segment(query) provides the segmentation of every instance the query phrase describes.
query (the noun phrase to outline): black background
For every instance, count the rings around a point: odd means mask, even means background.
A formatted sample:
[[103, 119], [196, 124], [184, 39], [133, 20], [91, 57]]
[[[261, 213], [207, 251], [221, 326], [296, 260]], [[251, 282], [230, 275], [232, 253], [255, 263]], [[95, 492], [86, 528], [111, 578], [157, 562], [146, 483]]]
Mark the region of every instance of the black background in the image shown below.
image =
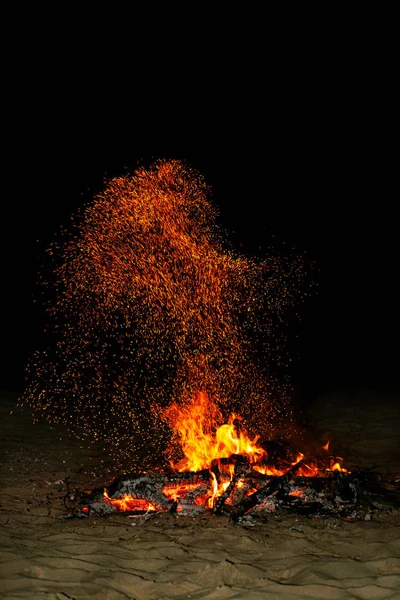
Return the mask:
[[300, 395], [347, 385], [396, 387], [398, 383], [398, 174], [395, 83], [387, 46], [377, 54], [373, 41], [368, 47], [357, 44], [348, 52], [315, 50], [299, 59], [294, 51], [278, 64], [269, 57], [250, 70], [234, 60], [226, 67], [230, 77], [207, 61], [207, 70], [201, 70], [202, 56], [191, 67], [188, 82], [182, 64], [172, 61], [138, 71], [139, 63], [118, 73], [115, 63], [104, 67], [99, 57], [93, 56], [90, 70], [85, 60], [71, 61], [67, 52], [55, 70], [48, 54], [26, 55], [15, 85], [8, 88], [9, 110], [4, 113], [2, 218], [1, 223], [2, 276], [1, 388], [11, 390], [22, 390], [24, 369], [30, 352], [36, 348], [44, 325], [42, 313], [32, 302], [44, 250], [62, 225], [68, 225], [70, 216], [102, 188], [104, 179], [134, 169], [139, 162], [160, 158], [181, 158], [200, 171], [211, 187], [213, 200], [220, 210], [220, 220], [238, 251], [264, 256], [271, 244], [284, 244], [317, 264], [318, 293], [303, 307], [299, 346], [293, 349], [292, 379]]

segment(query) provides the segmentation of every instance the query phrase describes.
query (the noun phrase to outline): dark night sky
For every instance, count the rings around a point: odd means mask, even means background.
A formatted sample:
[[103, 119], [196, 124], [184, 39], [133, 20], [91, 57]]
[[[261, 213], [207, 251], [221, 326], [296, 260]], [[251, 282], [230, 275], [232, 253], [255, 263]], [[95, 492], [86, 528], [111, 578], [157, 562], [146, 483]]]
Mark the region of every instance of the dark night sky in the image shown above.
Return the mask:
[[374, 72], [372, 81], [358, 68], [356, 78], [350, 69], [343, 73], [332, 67], [328, 77], [322, 78], [318, 69], [308, 79], [298, 74], [285, 88], [253, 89], [242, 99], [228, 93], [219, 98], [211, 87], [204, 105], [194, 89], [179, 97], [171, 110], [156, 95], [135, 105], [134, 92], [121, 106], [116, 97], [112, 104], [89, 86], [63, 89], [61, 79], [38, 89], [19, 113], [11, 112], [12, 132], [5, 143], [7, 158], [3, 159], [2, 242], [2, 298], [1, 389], [20, 389], [28, 353], [35, 348], [43, 325], [32, 300], [41, 254], [61, 225], [68, 225], [69, 215], [101, 188], [104, 177], [117, 175], [150, 158], [181, 158], [202, 172], [212, 189], [212, 198], [220, 210], [220, 222], [226, 227], [237, 250], [253, 253], [265, 252], [274, 238], [310, 258], [319, 268], [319, 293], [304, 307], [294, 378], [300, 388], [316, 384], [327, 389], [340, 385], [389, 385], [398, 378], [398, 265], [397, 168], [393, 146], [393, 106], [392, 85], [380, 68]]

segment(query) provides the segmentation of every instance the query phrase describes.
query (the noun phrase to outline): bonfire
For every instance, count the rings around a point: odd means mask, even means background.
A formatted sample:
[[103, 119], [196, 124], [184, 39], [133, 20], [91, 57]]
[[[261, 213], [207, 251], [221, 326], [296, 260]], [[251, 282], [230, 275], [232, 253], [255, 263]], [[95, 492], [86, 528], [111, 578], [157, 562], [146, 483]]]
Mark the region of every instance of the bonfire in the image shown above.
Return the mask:
[[147, 515], [162, 512], [194, 517], [205, 512], [228, 515], [231, 520], [240, 523], [263, 518], [270, 513], [286, 510], [313, 516], [338, 515], [348, 517], [369, 518], [383, 496], [387, 501], [390, 487], [382, 482], [380, 476], [372, 471], [352, 473], [342, 466], [343, 458], [329, 454], [329, 442], [322, 446], [320, 456], [307, 457], [301, 452], [294, 453], [283, 452], [280, 458], [275, 450], [272, 464], [268, 449], [268, 441], [261, 446], [258, 436], [251, 439], [243, 427], [239, 416], [232, 414], [227, 422], [220, 425], [210, 423], [210, 415], [218, 414], [218, 410], [206, 393], [202, 392], [183, 408], [173, 404], [165, 411], [164, 418], [168, 420], [180, 439], [182, 458], [176, 463], [171, 461], [169, 470], [138, 473], [117, 477], [103, 490], [93, 490], [90, 494], [78, 496], [78, 505], [66, 516], [75, 517], [100, 516], [121, 512], [131, 516]]

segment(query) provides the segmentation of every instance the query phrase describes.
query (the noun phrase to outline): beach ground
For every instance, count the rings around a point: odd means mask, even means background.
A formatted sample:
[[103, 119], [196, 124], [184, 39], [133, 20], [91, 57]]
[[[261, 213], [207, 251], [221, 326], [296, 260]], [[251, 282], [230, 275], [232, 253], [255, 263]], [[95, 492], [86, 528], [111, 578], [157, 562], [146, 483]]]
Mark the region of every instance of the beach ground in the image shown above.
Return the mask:
[[[131, 518], [121, 513], [104, 518], [64, 519], [67, 481], [70, 489], [91, 489], [111, 481], [114, 474], [106, 452], [100, 448], [89, 450], [62, 428], [45, 422], [32, 424], [31, 409], [18, 407], [16, 395], [3, 393], [0, 402], [0, 462], [1, 476], [0, 499], [0, 597], [9, 600], [25, 598], [35, 600], [87, 599], [122, 600], [184, 600], [361, 599], [398, 600], [400, 596], [400, 510], [384, 510], [367, 521], [338, 518], [311, 518], [285, 514], [272, 514], [262, 523], [252, 526], [237, 525], [225, 518], [210, 514], [196, 518], [157, 513], [149, 517]], [[309, 406], [309, 435], [318, 440], [331, 439], [343, 456], [345, 467], [369, 467], [373, 465], [389, 479], [400, 478], [399, 395], [358, 389], [325, 394]]]

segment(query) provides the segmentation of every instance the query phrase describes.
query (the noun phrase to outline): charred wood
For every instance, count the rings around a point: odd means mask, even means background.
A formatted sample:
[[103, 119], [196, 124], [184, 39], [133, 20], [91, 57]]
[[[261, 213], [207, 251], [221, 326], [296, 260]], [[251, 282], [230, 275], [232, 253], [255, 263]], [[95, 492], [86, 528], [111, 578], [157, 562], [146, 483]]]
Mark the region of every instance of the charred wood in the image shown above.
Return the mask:
[[269, 496], [283, 490], [287, 492], [290, 479], [294, 476], [296, 472], [302, 465], [302, 461], [300, 461], [295, 465], [284, 475], [273, 478], [263, 487], [257, 491], [243, 499], [233, 510], [232, 519], [237, 520], [247, 512], [256, 506], [260, 501]]

